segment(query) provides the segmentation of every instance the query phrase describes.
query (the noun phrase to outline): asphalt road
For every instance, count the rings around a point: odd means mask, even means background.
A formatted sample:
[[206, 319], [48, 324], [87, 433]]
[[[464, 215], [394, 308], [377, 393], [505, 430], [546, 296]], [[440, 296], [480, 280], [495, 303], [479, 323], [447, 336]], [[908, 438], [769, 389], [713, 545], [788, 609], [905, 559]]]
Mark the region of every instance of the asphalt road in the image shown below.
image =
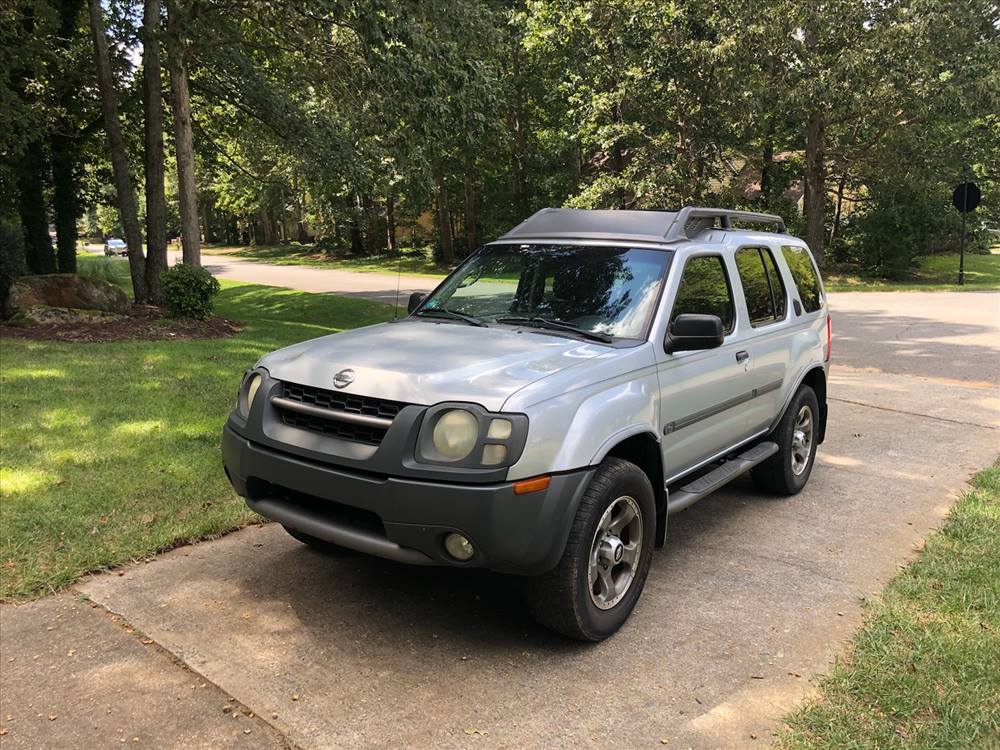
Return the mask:
[[[437, 285], [440, 277], [355, 272], [307, 266], [265, 264], [227, 255], [202, 254], [202, 263], [214, 276], [240, 281], [292, 288], [310, 292], [362, 297], [391, 304], [398, 298], [400, 305], [405, 305], [409, 294], [415, 291], [428, 292]], [[87, 245], [87, 251], [97, 254], [104, 253], [100, 245]], [[181, 253], [169, 250], [169, 259], [171, 264], [178, 262]]]
[[[274, 735], [301, 748], [413, 748], [746, 747], [765, 745], [778, 719], [802, 698], [860, 621], [860, 601], [876, 592], [919, 549], [924, 535], [938, 525], [968, 476], [991, 461], [1000, 449], [1000, 293], [862, 294], [831, 295], [835, 330], [829, 433], [807, 490], [792, 499], [764, 496], [743, 480], [671, 519], [667, 548], [656, 556], [641, 603], [621, 633], [599, 645], [566, 642], [533, 624], [522, 608], [517, 580], [487, 573], [407, 567], [352, 554], [325, 557], [299, 544], [274, 525], [246, 529], [214, 542], [181, 548], [148, 563], [82, 581], [76, 588], [163, 649], [172, 663], [219, 692], [204, 701], [202, 743], [221, 735], [208, 715], [222, 710], [221, 695], [234, 699], [255, 717], [244, 746], [274, 747]], [[4, 676], [5, 705], [41, 704], [47, 685], [84, 689], [99, 669], [67, 674], [27, 663], [17, 680]], [[53, 726], [39, 713], [5, 738], [11, 747], [52, 746]], [[178, 687], [147, 711], [170, 711]], [[103, 736], [92, 728], [73, 737], [77, 745]], [[18, 631], [25, 638], [46, 636], [37, 624]], [[13, 614], [31, 622], [30, 607]], [[119, 679], [143, 680], [141, 669]]]

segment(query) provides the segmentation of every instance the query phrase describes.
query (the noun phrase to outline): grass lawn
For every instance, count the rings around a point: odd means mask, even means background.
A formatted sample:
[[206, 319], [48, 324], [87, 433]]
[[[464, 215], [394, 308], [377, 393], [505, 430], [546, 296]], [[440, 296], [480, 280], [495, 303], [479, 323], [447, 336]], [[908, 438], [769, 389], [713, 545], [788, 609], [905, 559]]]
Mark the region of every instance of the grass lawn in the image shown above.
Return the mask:
[[854, 638], [848, 653], [820, 683], [818, 695], [787, 720], [789, 728], [779, 738], [778, 747], [787, 750], [806, 748], [837, 750], [868, 748], [944, 749], [1000, 748], [1000, 462], [973, 478], [973, 488], [952, 509], [946, 526], [930, 536], [919, 559], [905, 568], [867, 608], [864, 624]]
[[[243, 333], [220, 340], [90, 343], [47, 342], [0, 339], [0, 595], [5, 601], [41, 595], [68, 585], [84, 573], [147, 557], [177, 544], [224, 533], [255, 518], [230, 487], [222, 472], [219, 448], [221, 430], [242, 375], [262, 354], [293, 342], [388, 319], [393, 308], [380, 303], [224, 281], [216, 306], [219, 315], [246, 322]], [[127, 283], [127, 263], [112, 261], [119, 281]], [[110, 267], [96, 258], [80, 261]]]
[[400, 270], [405, 275], [416, 275], [441, 277], [450, 272], [451, 268], [434, 262], [429, 248], [408, 248], [403, 250], [402, 258], [385, 256], [357, 257], [344, 256], [332, 258], [307, 244], [292, 243], [287, 245], [235, 247], [227, 246], [203, 246], [203, 253], [227, 255], [278, 265], [305, 265], [360, 272], [395, 274]]
[[901, 281], [874, 280], [831, 270], [825, 274], [824, 283], [828, 291], [979, 291], [1000, 289], [1000, 248], [995, 248], [990, 255], [965, 255], [965, 283], [962, 287], [957, 284], [959, 261], [959, 254], [947, 254], [918, 257], [919, 266], [914, 270], [910, 279]]

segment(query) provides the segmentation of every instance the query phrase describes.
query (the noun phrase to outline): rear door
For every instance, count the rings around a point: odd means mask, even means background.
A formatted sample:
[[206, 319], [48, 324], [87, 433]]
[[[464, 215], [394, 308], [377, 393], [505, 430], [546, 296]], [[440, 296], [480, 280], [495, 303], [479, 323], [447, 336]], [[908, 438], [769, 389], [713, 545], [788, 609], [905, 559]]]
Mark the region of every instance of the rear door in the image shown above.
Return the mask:
[[736, 325], [737, 318], [729, 266], [721, 253], [707, 253], [689, 257], [685, 262], [669, 313], [668, 326], [682, 313], [710, 314], [720, 316], [726, 337], [720, 348], [665, 354], [661, 341], [656, 344], [660, 393], [660, 413], [664, 466], [668, 480], [690, 469], [741, 441], [747, 434], [747, 395], [750, 389], [746, 351]]
[[782, 386], [788, 374], [791, 332], [789, 328], [789, 295], [775, 260], [774, 249], [763, 244], [741, 247], [736, 250], [734, 258], [745, 303], [749, 328], [744, 342], [746, 351], [750, 354], [748, 375], [751, 389], [751, 397], [747, 409], [748, 429], [751, 434], [767, 429], [780, 409], [784, 391]]

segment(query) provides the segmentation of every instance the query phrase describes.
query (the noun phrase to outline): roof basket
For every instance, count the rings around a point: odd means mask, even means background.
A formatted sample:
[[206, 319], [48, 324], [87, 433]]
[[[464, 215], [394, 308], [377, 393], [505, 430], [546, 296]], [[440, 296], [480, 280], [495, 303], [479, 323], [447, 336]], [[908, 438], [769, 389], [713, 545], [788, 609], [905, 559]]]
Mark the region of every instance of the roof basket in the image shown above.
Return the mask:
[[722, 229], [730, 229], [734, 221], [774, 225], [776, 232], [782, 233], [786, 231], [783, 219], [776, 215], [762, 213], [692, 206], [686, 206], [677, 213], [665, 236], [666, 241], [678, 241], [694, 239], [700, 233], [715, 226], [717, 220]]

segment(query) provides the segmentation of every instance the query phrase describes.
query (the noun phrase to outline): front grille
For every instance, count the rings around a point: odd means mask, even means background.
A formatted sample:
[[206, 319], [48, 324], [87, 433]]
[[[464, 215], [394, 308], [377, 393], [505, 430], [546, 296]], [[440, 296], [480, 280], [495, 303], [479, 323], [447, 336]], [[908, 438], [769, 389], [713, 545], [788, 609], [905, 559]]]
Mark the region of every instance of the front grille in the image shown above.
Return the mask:
[[357, 424], [336, 419], [338, 412], [392, 420], [406, 404], [399, 402], [339, 392], [308, 386], [284, 382], [280, 393], [284, 398], [324, 410], [330, 410], [330, 419], [314, 413], [306, 414], [279, 407], [283, 424], [328, 436], [376, 446], [381, 443], [387, 431], [385, 427]]

